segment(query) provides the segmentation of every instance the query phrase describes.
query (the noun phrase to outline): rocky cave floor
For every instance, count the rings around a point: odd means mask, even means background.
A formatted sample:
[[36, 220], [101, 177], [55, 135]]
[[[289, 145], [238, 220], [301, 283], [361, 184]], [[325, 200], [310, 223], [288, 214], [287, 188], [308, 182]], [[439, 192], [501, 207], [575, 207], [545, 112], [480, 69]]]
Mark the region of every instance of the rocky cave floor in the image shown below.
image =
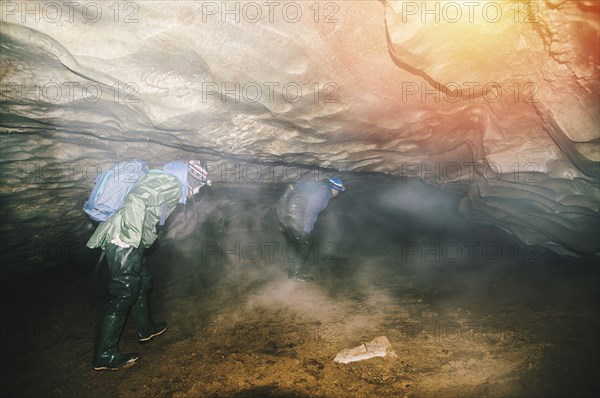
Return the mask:
[[[166, 238], [148, 254], [155, 285], [151, 298], [155, 320], [168, 320], [168, 332], [143, 346], [136, 341], [136, 328], [131, 316], [122, 334], [121, 351], [141, 353], [141, 362], [130, 370], [98, 373], [91, 369], [95, 317], [105, 297], [107, 272], [65, 276], [53, 270], [26, 280], [4, 279], [2, 288], [2, 397], [468, 397], [596, 396], [599, 391], [599, 315], [598, 308], [599, 278], [597, 257], [562, 259], [543, 250], [526, 250], [498, 229], [474, 228], [460, 236], [463, 242], [500, 243], [504, 254], [493, 261], [480, 257], [454, 262], [448, 252], [439, 258], [411, 256], [395, 251], [393, 239], [381, 240], [372, 249], [358, 244], [338, 252], [321, 248], [321, 255], [311, 259], [311, 270], [317, 279], [311, 283], [288, 282], [286, 264], [277, 255], [260, 257], [243, 251], [218, 254], [189, 237], [185, 243]], [[387, 336], [399, 358], [377, 358], [349, 364], [333, 363], [335, 353], [382, 335]], [[221, 238], [231, 243], [240, 239], [232, 232]], [[273, 234], [263, 240], [283, 239]]]

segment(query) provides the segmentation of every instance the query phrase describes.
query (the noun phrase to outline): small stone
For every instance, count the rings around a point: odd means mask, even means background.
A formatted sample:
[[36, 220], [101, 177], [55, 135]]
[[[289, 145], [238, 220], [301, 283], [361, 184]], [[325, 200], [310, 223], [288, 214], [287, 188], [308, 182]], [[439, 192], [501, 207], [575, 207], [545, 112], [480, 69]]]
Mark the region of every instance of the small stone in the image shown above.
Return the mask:
[[379, 336], [368, 342], [362, 344], [356, 347], [345, 349], [339, 352], [334, 359], [334, 362], [347, 364], [353, 362], [369, 359], [375, 357], [392, 357], [397, 358], [397, 355], [386, 336]]

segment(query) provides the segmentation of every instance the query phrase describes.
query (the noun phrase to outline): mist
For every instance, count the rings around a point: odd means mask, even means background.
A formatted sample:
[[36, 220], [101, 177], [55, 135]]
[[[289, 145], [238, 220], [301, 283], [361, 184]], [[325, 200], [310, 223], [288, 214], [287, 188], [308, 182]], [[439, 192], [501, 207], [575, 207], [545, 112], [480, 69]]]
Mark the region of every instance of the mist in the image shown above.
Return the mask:
[[[11, 397], [322, 397], [596, 397], [600, 392], [600, 274], [600, 167], [599, 2], [590, 1], [283, 1], [152, 1], [98, 2], [0, 1], [0, 395]], [[155, 170], [172, 161], [201, 160], [212, 183], [170, 215], [146, 254], [153, 281], [150, 304], [163, 333], [140, 343], [135, 319], [130, 315], [120, 336], [119, 350], [141, 358], [135, 367], [117, 372], [96, 372], [91, 365], [98, 314], [107, 301], [110, 273], [105, 261], [94, 271], [102, 250], [85, 247], [98, 225], [81, 210], [98, 176], [116, 163], [139, 158]], [[280, 227], [276, 207], [287, 186], [303, 181], [319, 182], [332, 177], [341, 177], [347, 190], [332, 199], [316, 221], [308, 261], [311, 283], [287, 278], [295, 254]], [[384, 336], [397, 355], [343, 364], [333, 361], [337, 353]]]
[[[145, 372], [169, 372], [160, 395], [215, 396], [231, 394], [214, 383], [227, 374], [225, 385], [239, 379], [252, 380], [251, 372], [226, 370], [233, 364], [251, 364], [264, 384], [233, 396], [304, 396], [299, 390], [323, 388], [322, 378], [340, 377], [363, 394], [386, 396], [399, 388], [409, 392], [513, 396], [533, 392], [540, 395], [573, 391], [573, 379], [584, 392], [598, 388], [593, 376], [597, 370], [597, 319], [598, 271], [593, 259], [562, 257], [543, 247], [528, 246], [497, 226], [470, 223], [459, 211], [461, 197], [456, 190], [431, 185], [419, 179], [356, 173], [340, 173], [348, 189], [331, 200], [316, 222], [308, 265], [316, 280], [307, 284], [287, 279], [288, 262], [293, 254], [280, 228], [275, 206], [289, 183], [316, 179], [309, 171], [292, 180], [215, 182], [171, 215], [147, 255], [154, 281], [152, 300], [156, 319], [168, 319], [170, 327], [162, 342], [143, 347]], [[24, 388], [25, 396], [40, 393], [40, 387], [61, 384], [66, 396], [78, 390], [78, 382], [67, 388], [63, 382], [79, 372], [90, 372], [86, 366], [92, 345], [94, 314], [103, 301], [108, 273], [105, 266], [97, 273], [80, 273], [75, 282], [57, 279], [65, 294], [56, 296], [48, 285], [33, 282], [29, 295], [15, 285], [3, 285], [3, 296], [15, 303], [9, 308], [3, 306], [4, 316], [11, 321], [4, 331], [5, 340], [14, 344], [3, 353], [3, 362], [17, 361], [27, 374], [36, 374], [53, 358], [59, 358], [64, 376], [57, 378], [39, 374], [40, 384], [24, 387], [22, 383], [3, 385]], [[400, 359], [333, 366], [331, 359], [340, 350], [380, 335], [388, 336]], [[108, 380], [87, 375], [92, 386], [102, 383], [107, 394], [121, 385], [119, 379]], [[134, 343], [126, 337], [135, 327], [131, 319], [123, 332], [124, 350]], [[577, 369], [568, 380], [559, 378], [564, 363]], [[49, 334], [32, 319], [47, 319], [55, 334]], [[83, 302], [69, 302], [82, 288], [88, 292]], [[43, 360], [31, 362], [22, 350], [37, 352]], [[201, 377], [185, 379], [198, 365]], [[45, 291], [48, 297], [42, 304], [36, 297]], [[297, 366], [305, 371], [291, 371], [292, 379], [284, 372]], [[449, 361], [453, 367], [430, 371]], [[277, 385], [275, 380], [293, 380], [292, 384]], [[94, 256], [87, 253], [86, 264], [93, 265]], [[584, 352], [590, 354], [589, 360], [580, 360]], [[48, 345], [48, 335], [57, 338]], [[561, 349], [547, 351], [558, 343]]]

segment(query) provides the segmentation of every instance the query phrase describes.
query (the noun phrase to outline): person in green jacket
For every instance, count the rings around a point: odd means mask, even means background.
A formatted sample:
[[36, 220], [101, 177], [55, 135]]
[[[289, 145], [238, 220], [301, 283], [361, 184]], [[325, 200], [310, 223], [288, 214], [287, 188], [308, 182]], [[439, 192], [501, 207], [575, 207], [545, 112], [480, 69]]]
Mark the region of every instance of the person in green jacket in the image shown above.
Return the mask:
[[168, 326], [166, 322], [154, 322], [151, 316], [148, 293], [152, 285], [152, 280], [144, 254], [144, 250], [150, 247], [157, 238], [156, 224], [170, 215], [179, 203], [185, 205], [187, 199], [197, 193], [204, 184], [210, 185], [206, 171], [196, 159], [186, 163], [179, 161], [170, 162], [164, 165], [163, 170], [151, 170], [127, 196], [124, 207], [111, 216], [107, 221], [100, 223], [95, 232], [85, 246], [91, 248], [101, 248], [105, 250], [111, 277], [108, 287], [109, 298], [101, 310], [97, 324], [92, 365], [95, 370], [116, 370], [133, 366], [139, 361], [139, 354], [121, 354], [118, 346], [121, 333], [130, 309], [133, 314], [139, 331], [138, 342], [145, 342], [165, 332]]

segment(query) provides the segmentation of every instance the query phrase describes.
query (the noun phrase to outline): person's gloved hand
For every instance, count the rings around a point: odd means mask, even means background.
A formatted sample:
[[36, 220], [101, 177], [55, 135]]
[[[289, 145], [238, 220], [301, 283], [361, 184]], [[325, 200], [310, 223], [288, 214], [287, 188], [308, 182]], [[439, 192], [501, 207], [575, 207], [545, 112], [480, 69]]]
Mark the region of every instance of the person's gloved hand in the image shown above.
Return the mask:
[[310, 232], [308, 232], [304, 231], [298, 239], [298, 243], [301, 245], [304, 245], [308, 243], [310, 238]]

